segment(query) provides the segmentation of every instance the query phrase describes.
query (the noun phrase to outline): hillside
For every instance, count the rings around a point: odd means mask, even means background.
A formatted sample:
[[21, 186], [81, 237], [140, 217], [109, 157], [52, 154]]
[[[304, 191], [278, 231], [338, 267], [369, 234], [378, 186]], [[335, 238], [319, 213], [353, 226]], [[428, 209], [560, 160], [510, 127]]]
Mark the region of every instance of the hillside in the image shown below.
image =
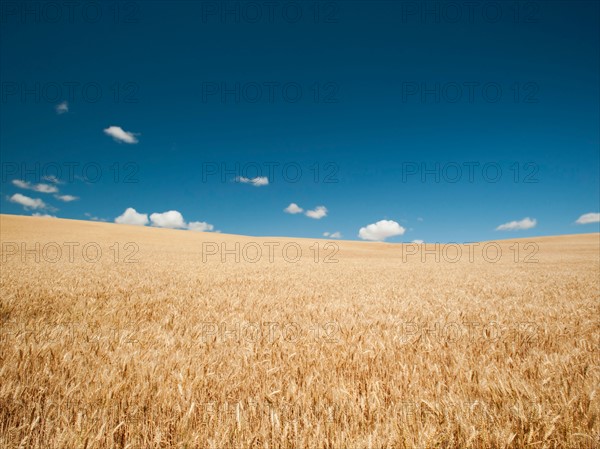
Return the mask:
[[48, 218], [0, 215], [2, 253], [0, 315], [3, 324], [0, 342], [0, 447], [264, 447], [437, 447], [442, 448], [525, 447], [593, 448], [600, 435], [598, 346], [600, 342], [600, 234], [589, 234], [484, 242], [469, 246], [434, 246], [281, 238], [260, 238]]

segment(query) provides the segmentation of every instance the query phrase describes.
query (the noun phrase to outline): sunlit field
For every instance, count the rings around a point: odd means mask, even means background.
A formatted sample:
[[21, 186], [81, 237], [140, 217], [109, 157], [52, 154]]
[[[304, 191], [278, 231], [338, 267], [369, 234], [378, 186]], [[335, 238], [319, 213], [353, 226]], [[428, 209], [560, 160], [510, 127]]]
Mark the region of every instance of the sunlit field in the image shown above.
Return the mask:
[[468, 246], [446, 246], [273, 238], [258, 238], [48, 218], [4, 215], [0, 217], [2, 253], [0, 312], [0, 448], [272, 448], [597, 448], [600, 441], [600, 234], [590, 234], [501, 241]]

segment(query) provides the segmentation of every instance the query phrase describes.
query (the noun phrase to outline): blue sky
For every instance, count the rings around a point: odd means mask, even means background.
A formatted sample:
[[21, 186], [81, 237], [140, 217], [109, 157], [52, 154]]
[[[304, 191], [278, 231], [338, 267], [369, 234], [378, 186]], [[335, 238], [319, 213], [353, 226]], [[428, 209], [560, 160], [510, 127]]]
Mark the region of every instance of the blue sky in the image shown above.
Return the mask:
[[[391, 241], [458, 242], [599, 231], [600, 194], [599, 89], [600, 48], [599, 29], [600, 7], [597, 1], [497, 2], [481, 2], [469, 9], [461, 2], [286, 2], [131, 2], [75, 2], [71, 8], [60, 2], [4, 2], [0, 11], [0, 144], [2, 164], [0, 211], [9, 214], [50, 214], [61, 218], [116, 221], [129, 207], [137, 211], [119, 219], [159, 226], [203, 229], [243, 235], [323, 238], [323, 233], [339, 233], [345, 239], [384, 239]], [[293, 202], [303, 211], [295, 214], [283, 212]], [[55, 174], [60, 182], [42, 177]]]

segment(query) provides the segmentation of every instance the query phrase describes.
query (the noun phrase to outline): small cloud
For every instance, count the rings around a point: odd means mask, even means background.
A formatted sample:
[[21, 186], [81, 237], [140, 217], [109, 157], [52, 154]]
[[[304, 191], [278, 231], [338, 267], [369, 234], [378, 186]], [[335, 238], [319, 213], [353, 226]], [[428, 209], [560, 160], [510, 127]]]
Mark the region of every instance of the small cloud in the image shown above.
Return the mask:
[[148, 214], [144, 214], [138, 213], [134, 208], [128, 207], [123, 214], [115, 218], [115, 223], [121, 224], [125, 224], [143, 226], [149, 223]]
[[12, 181], [13, 185], [14, 185], [21, 189], [31, 189], [31, 184], [26, 181], [22, 181], [19, 179], [13, 179]]
[[16, 179], [14, 179], [13, 181], [12, 179], [12, 184], [20, 188], [24, 189], [28, 189], [33, 190], [32, 185], [28, 182]]
[[55, 218], [59, 218], [55, 216], [54, 215], [46, 214], [37, 213], [33, 213], [32, 216], [37, 217]]
[[284, 209], [284, 212], [291, 214], [295, 214], [302, 213], [304, 210], [295, 203], [290, 203], [290, 205]]
[[422, 217], [418, 217], [417, 220], [417, 221], [422, 222], [423, 222], [423, 218]]
[[269, 179], [266, 177], [261, 177], [249, 178], [238, 176], [239, 177], [235, 178], [237, 182], [242, 183], [247, 183], [251, 184], [256, 187], [269, 185]]
[[329, 238], [336, 239], [342, 238], [341, 232], [337, 231], [332, 233], [329, 236]]
[[78, 181], [80, 181], [84, 183], [90, 185], [88, 184], [92, 184], [96, 181], [92, 182], [91, 183], [90, 179], [85, 176], [75, 175], [74, 174], [74, 179]]
[[36, 184], [33, 189], [34, 190], [38, 192], [45, 193], [53, 193], [58, 192], [58, 190], [55, 186], [47, 184], [39, 183], [41, 184]]
[[600, 222], [600, 213], [587, 213], [582, 215], [577, 219], [575, 223], [580, 224], [585, 224], [596, 223]]
[[63, 102], [59, 104], [55, 107], [56, 113], [60, 115], [61, 114], [67, 113], [69, 110], [68, 102], [67, 101], [63, 101]]
[[56, 176], [52, 175], [48, 175], [41, 178], [43, 179], [54, 184], [63, 184]]
[[32, 184], [26, 181], [16, 179], [12, 180], [12, 184], [19, 188], [24, 189], [31, 190], [42, 193], [54, 193], [58, 192], [58, 188], [53, 185], [41, 183], [37, 184]]
[[192, 222], [188, 223], [187, 228], [192, 231], [202, 232], [206, 232], [213, 231], [214, 227], [213, 225], [205, 222]]
[[406, 230], [396, 222], [391, 220], [382, 220], [361, 228], [358, 235], [362, 240], [377, 241], [383, 241], [387, 238], [404, 234]]
[[425, 241], [418, 239], [413, 240], [411, 243], [418, 244], [423, 244], [424, 242]]
[[93, 216], [91, 213], [87, 212], [83, 214], [92, 221], [106, 222], [107, 220], [103, 218], [100, 218], [96, 216]]
[[[128, 208], [123, 214], [115, 219], [115, 223], [126, 224], [139, 225], [143, 226], [149, 223], [153, 226], [157, 227], [173, 229], [187, 229], [192, 231], [205, 232], [221, 232], [215, 230], [213, 225], [206, 222], [194, 222], [186, 223], [180, 211], [172, 210], [161, 213], [152, 213], [149, 218], [147, 214], [138, 213], [134, 208]], [[90, 213], [85, 213], [84, 215], [95, 221], [105, 221], [92, 216]]]
[[181, 213], [175, 210], [171, 210], [163, 213], [154, 213], [150, 215], [150, 220], [152, 225], [159, 227], [175, 229], [179, 229], [186, 228], [186, 224]]
[[519, 221], [512, 221], [501, 225], [496, 228], [497, 231], [526, 230], [535, 227], [537, 223], [537, 219], [531, 219], [527, 217]]
[[55, 198], [61, 200], [59, 201], [68, 202], [74, 201], [79, 199], [80, 198], [72, 195], [54, 195]]
[[326, 216], [328, 211], [326, 207], [324, 206], [317, 206], [314, 210], [310, 210], [306, 211], [305, 215], [308, 217], [315, 219], [320, 219]]
[[46, 209], [48, 206], [40, 199], [36, 199], [28, 197], [19, 193], [15, 193], [11, 198], [10, 196], [9, 201], [22, 205], [26, 209]]
[[124, 131], [121, 127], [117, 126], [111, 126], [105, 129], [104, 128], [104, 133], [112, 137], [115, 141], [119, 142], [123, 142], [129, 144], [136, 144], [139, 142], [136, 136], [140, 135], [139, 133], [135, 133]]

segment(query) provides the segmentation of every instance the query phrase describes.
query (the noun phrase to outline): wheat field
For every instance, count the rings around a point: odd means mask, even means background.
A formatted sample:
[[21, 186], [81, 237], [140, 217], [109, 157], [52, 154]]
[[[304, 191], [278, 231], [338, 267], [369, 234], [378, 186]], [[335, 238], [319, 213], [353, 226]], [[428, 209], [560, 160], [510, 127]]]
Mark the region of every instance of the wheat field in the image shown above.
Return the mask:
[[600, 234], [591, 234], [504, 241], [467, 247], [423, 245], [249, 237], [36, 217], [0, 215], [2, 260], [0, 284], [0, 446], [6, 448], [597, 448], [600, 440], [600, 323]]

